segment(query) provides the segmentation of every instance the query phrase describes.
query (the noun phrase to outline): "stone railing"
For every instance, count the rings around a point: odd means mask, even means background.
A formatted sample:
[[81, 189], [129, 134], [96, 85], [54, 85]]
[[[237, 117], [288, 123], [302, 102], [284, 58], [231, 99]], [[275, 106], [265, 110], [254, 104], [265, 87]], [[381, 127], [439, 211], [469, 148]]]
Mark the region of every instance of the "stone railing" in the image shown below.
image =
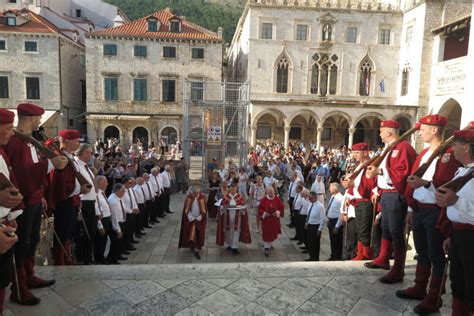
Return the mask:
[[253, 5], [272, 6], [304, 7], [309, 8], [345, 9], [353, 10], [386, 11], [399, 11], [398, 1], [392, 0], [248, 0], [249, 4]]

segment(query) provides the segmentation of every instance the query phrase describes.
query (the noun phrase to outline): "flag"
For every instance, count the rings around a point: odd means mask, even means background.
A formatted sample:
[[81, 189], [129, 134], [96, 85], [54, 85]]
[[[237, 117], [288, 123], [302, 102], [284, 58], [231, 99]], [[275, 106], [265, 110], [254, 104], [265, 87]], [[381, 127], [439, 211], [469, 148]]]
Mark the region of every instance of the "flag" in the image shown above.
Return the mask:
[[379, 84], [380, 90], [382, 93], [385, 93], [385, 87], [384, 80], [383, 78]]

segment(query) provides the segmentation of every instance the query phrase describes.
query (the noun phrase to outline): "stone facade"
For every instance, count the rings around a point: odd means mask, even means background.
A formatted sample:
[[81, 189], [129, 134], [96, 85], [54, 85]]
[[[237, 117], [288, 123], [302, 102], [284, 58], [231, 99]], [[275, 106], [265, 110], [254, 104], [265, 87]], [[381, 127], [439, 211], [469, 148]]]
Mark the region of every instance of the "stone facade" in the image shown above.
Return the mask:
[[[90, 34], [86, 40], [87, 72], [87, 110], [88, 136], [91, 141], [96, 138], [119, 137], [123, 145], [128, 146], [140, 138], [143, 143], [157, 142], [161, 138], [166, 138], [171, 142], [180, 141], [182, 132], [183, 92], [184, 80], [189, 80], [202, 82], [211, 81], [220, 81], [222, 77], [222, 41], [217, 34], [203, 29], [199, 27], [200, 32], [214, 36], [214, 40], [194, 39], [173, 39], [162, 37], [160, 31], [151, 38], [147, 32], [131, 34], [114, 35], [114, 28], [110, 29], [110, 34]], [[117, 100], [106, 100], [105, 91], [105, 78], [113, 77], [117, 79]], [[134, 101], [134, 79], [146, 79], [146, 100]], [[175, 101], [168, 102], [163, 98], [163, 80], [175, 80]], [[104, 45], [115, 44], [117, 52], [115, 56], [104, 56]], [[146, 57], [134, 57], [134, 45], [146, 46]], [[176, 58], [171, 58], [164, 57], [164, 47], [176, 47]], [[204, 58], [200, 59], [192, 58], [192, 48], [204, 48]], [[141, 19], [130, 23], [140, 23]], [[183, 20], [182, 24], [186, 26], [187, 21]], [[160, 18], [162, 13], [156, 13]]]
[[[377, 131], [380, 119], [398, 118], [405, 130], [415, 122], [417, 110], [417, 102], [397, 103], [397, 92], [400, 88], [398, 77], [403, 14], [395, 5], [389, 2], [352, 4], [348, 1], [249, 1], [240, 20], [236, 34], [228, 52], [228, 77], [251, 80], [251, 124], [252, 144], [258, 139], [270, 136], [287, 144], [290, 140], [315, 141], [320, 145], [351, 144], [355, 142], [365, 141], [373, 145], [380, 144]], [[288, 85], [286, 92], [278, 91], [278, 72], [283, 59], [287, 63]], [[329, 74], [328, 81], [322, 80], [325, 65], [337, 66], [337, 74]], [[330, 88], [324, 93], [320, 93], [325, 82]], [[316, 64], [320, 70], [319, 74], [313, 70]], [[323, 58], [330, 58], [330, 63], [324, 63]], [[318, 84], [317, 90], [314, 85], [316, 80]], [[363, 73], [364, 68], [370, 75]]]

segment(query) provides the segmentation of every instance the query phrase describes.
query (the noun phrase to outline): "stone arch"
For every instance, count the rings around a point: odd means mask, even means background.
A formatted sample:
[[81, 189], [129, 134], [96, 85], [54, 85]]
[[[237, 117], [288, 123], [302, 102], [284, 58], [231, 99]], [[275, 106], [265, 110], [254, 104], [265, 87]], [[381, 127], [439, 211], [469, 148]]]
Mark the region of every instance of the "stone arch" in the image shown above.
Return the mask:
[[353, 144], [364, 142], [368, 144], [372, 147], [382, 145], [382, 141], [380, 137], [379, 132], [380, 122], [386, 118], [379, 113], [375, 112], [368, 112], [358, 117], [354, 122], [354, 129]]
[[462, 107], [460, 105], [454, 98], [450, 98], [442, 105], [439, 111], [439, 114], [448, 118], [448, 123], [445, 129], [444, 136], [446, 138], [452, 135], [453, 131], [461, 128]]
[[[178, 141], [180, 140], [179, 129], [172, 125], [168, 124], [161, 127], [161, 128], [159, 131], [159, 138], [161, 138], [164, 136], [166, 136], [168, 144], [174, 144]], [[174, 130], [175, 131], [174, 136], [172, 130]]]
[[307, 118], [307, 122], [308, 124], [311, 123], [311, 120], [309, 119], [313, 118], [315, 123], [318, 125], [322, 122], [321, 121], [316, 113], [310, 110], [308, 110], [304, 109], [306, 110], [301, 110], [293, 113], [288, 117], [287, 121], [291, 123], [293, 120], [295, 118], [300, 115], [306, 116], [304, 117]]
[[349, 140], [349, 129], [352, 125], [352, 118], [347, 114], [343, 112], [339, 111], [334, 111], [325, 115], [325, 116], [321, 121], [321, 125], [323, 128], [321, 142], [322, 145], [329, 146], [336, 146], [348, 144]]
[[120, 140], [120, 135], [121, 137], [122, 133], [121, 129], [117, 126], [112, 124], [109, 124], [104, 128], [103, 133], [103, 140], [104, 142], [109, 138], [111, 137], [116, 138]]
[[268, 114], [274, 117], [277, 122], [280, 123], [280, 121], [283, 122], [288, 119], [287, 118], [286, 115], [282, 112], [278, 110], [274, 109], [267, 109], [269, 110], [264, 110], [257, 113], [253, 119], [252, 124], [252, 126], [257, 126], [258, 121], [265, 115]]
[[[283, 47], [279, 55], [275, 58], [273, 69], [274, 77], [273, 81], [274, 85], [274, 89], [273, 90], [277, 93], [291, 93], [292, 89], [292, 80], [293, 64], [292, 60], [287, 52], [285, 47]], [[279, 75], [287, 79], [280, 82]], [[286, 89], [282, 86], [281, 82], [286, 82]]]
[[140, 125], [132, 127], [132, 139], [131, 144], [137, 143], [136, 142], [138, 138], [143, 144], [143, 148], [148, 148], [148, 146], [150, 139], [151, 133], [150, 135], [149, 129], [143, 126]]
[[351, 117], [346, 113], [341, 111], [334, 111], [327, 113], [321, 120], [321, 124], [325, 124], [323, 123], [329, 118], [335, 116], [342, 116], [348, 122], [349, 126], [353, 126], [353, 121]]
[[[357, 123], [358, 123], [363, 119], [369, 117], [375, 117], [379, 119], [381, 121], [386, 119], [381, 113], [375, 112], [369, 112], [361, 115], [356, 119], [354, 121], [354, 128]], [[377, 127], [378, 129], [378, 126]]]
[[396, 115], [393, 119], [399, 122], [401, 126], [400, 129], [400, 135], [401, 135], [411, 128], [413, 125], [412, 119], [409, 115], [403, 114], [398, 114], [400, 115]]

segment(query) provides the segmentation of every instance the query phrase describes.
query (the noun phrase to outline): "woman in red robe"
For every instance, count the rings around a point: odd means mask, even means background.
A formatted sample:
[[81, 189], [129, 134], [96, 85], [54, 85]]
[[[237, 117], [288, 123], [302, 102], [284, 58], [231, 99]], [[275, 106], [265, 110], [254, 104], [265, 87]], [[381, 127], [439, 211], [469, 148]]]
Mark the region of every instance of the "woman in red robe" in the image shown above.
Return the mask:
[[284, 217], [284, 206], [279, 197], [275, 195], [274, 189], [270, 187], [266, 189], [267, 195], [262, 199], [258, 208], [258, 218], [261, 222], [262, 233], [263, 243], [264, 241], [265, 256], [269, 256], [269, 252], [272, 246], [272, 242], [276, 240], [281, 232], [280, 217]]
[[204, 244], [205, 238], [205, 233], [207, 218], [206, 199], [199, 186], [191, 187], [184, 203], [180, 233], [179, 248], [190, 248], [194, 253], [197, 259], [201, 259], [199, 252]]

